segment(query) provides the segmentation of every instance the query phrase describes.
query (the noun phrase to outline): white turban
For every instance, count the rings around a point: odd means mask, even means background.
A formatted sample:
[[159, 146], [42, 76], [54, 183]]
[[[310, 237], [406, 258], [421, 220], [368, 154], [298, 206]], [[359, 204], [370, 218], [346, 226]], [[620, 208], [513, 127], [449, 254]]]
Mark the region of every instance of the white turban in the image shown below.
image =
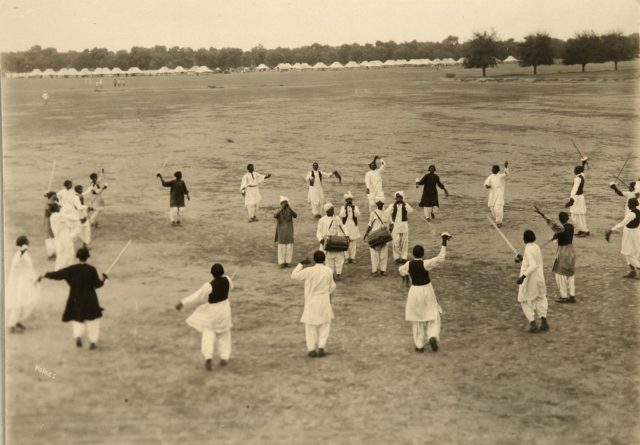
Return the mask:
[[288, 198], [285, 196], [280, 196], [279, 201], [280, 204], [285, 201], [288, 201]]
[[351, 192], [349, 190], [348, 192], [343, 195], [343, 196], [345, 200], [351, 198], [349, 199], [353, 199], [353, 196]]
[[404, 200], [405, 196], [403, 191], [397, 191], [396, 190], [395, 195], [400, 195]]
[[330, 202], [328, 202], [324, 204], [323, 208], [325, 212], [332, 208], [333, 208], [333, 204]]
[[384, 195], [379, 195], [375, 197], [375, 202], [379, 202], [383, 203], [385, 202], [385, 198]]

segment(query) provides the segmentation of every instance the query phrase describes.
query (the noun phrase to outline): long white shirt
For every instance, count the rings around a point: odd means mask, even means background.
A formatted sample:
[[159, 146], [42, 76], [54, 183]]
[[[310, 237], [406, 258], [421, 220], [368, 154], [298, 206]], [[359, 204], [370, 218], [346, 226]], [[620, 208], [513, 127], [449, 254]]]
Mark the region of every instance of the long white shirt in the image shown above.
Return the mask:
[[331, 173], [326, 172], [318, 170], [309, 171], [305, 179], [308, 183], [314, 177], [314, 185], [309, 184], [308, 197], [308, 202], [323, 203], [324, 199], [323, 185], [320, 177], [319, 173], [321, 173], [323, 179], [331, 177]]
[[[392, 220], [393, 226], [393, 233], [400, 234], [404, 233], [408, 233], [409, 230], [408, 221], [402, 221], [402, 209], [401, 205], [398, 205], [398, 211], [397, 209], [395, 220], [393, 220], [393, 209], [395, 204], [395, 202], [386, 209], [387, 213]], [[405, 202], [405, 207], [408, 214], [413, 212], [413, 208], [409, 204]]]
[[586, 214], [586, 206], [584, 196], [584, 187], [583, 190], [583, 194], [577, 195], [578, 190], [581, 182], [580, 177], [584, 178], [584, 173], [575, 176], [573, 186], [570, 193], [570, 198], [574, 200], [574, 204], [571, 206], [570, 211], [576, 214]]
[[[206, 282], [197, 290], [193, 293], [186, 297], [181, 300], [182, 304], [186, 305], [196, 301], [208, 298], [212, 291], [212, 287], [210, 282]], [[223, 277], [226, 277], [229, 283], [229, 292], [234, 288], [233, 283], [231, 279], [227, 275], [223, 275]]]
[[383, 159], [380, 166], [376, 170], [372, 170], [368, 171], [365, 175], [365, 182], [366, 186], [369, 191], [369, 197], [374, 198], [378, 196], [383, 196], [384, 194], [382, 186], [382, 178], [381, 173], [386, 169], [386, 164]]
[[87, 211], [88, 207], [82, 203], [80, 197], [81, 196], [76, 193], [73, 198], [73, 205], [76, 211], [79, 218], [83, 218], [87, 217]]
[[519, 286], [518, 301], [530, 301], [539, 297], [546, 298], [546, 284], [544, 279], [542, 254], [539, 246], [535, 243], [526, 243], [524, 249], [522, 262], [520, 272], [520, 276], [525, 275], [526, 277], [523, 283]]
[[371, 227], [371, 231], [377, 230], [383, 227], [387, 227], [391, 224], [391, 219], [388, 213], [382, 210], [376, 209], [372, 212], [370, 214], [368, 226]]
[[13, 257], [9, 274], [6, 278], [5, 299], [5, 309], [7, 313], [7, 324], [11, 327], [17, 323], [22, 321], [29, 316], [35, 307], [40, 297], [40, 285], [36, 282], [37, 276], [29, 252], [26, 250], [16, 252]]
[[83, 197], [85, 198], [85, 202], [91, 207], [95, 209], [100, 208], [104, 206], [104, 202], [102, 197], [102, 193], [104, 190], [104, 186], [100, 185], [99, 181], [96, 183], [92, 183], [88, 185], [86, 189], [83, 193]]
[[241, 191], [245, 191], [245, 205], [248, 206], [258, 205], [261, 200], [261, 195], [258, 186], [263, 183], [265, 179], [265, 175], [260, 174], [254, 171], [253, 173], [247, 172], [243, 177], [241, 183]]
[[66, 204], [67, 205], [73, 205], [74, 203], [74, 198], [76, 195], [75, 191], [72, 189], [68, 189], [64, 188], [57, 192], [57, 194], [58, 200], [61, 206]]
[[489, 186], [488, 207], [493, 207], [499, 205], [504, 205], [505, 201], [505, 192], [506, 180], [509, 175], [508, 169], [506, 167], [504, 171], [496, 174], [492, 174], [487, 177], [484, 183], [485, 187]]
[[330, 322], [334, 317], [330, 300], [330, 294], [335, 290], [336, 286], [333, 277], [333, 273], [332, 269], [322, 264], [316, 264], [312, 267], [304, 268], [302, 264], [298, 264], [292, 272], [291, 277], [292, 279], [305, 282], [304, 292], [305, 300], [303, 313], [300, 321], [305, 324], [318, 325]]
[[64, 214], [60, 212], [53, 212], [50, 217], [50, 223], [54, 237], [55, 248], [56, 252], [55, 271], [71, 265], [74, 263], [75, 256], [73, 240], [73, 227], [77, 224], [74, 218], [78, 218], [75, 212], [65, 212]]
[[326, 236], [331, 235], [339, 235], [343, 236], [347, 235], [347, 230], [340, 219], [335, 215], [331, 217], [326, 215], [318, 221], [316, 236], [318, 241], [322, 241]]
[[353, 219], [354, 217], [357, 218], [361, 215], [358, 206], [346, 207], [343, 205], [340, 210], [339, 217], [342, 219], [347, 218], [345, 224], [346, 230], [348, 235], [351, 240], [356, 240], [360, 238], [361, 234], [358, 227], [355, 223]]

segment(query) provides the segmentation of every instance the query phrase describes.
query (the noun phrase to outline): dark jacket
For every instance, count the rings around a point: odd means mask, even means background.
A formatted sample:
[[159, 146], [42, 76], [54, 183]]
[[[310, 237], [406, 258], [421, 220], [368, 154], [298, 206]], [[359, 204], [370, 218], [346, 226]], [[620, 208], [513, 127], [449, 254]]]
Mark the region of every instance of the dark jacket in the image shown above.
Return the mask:
[[165, 187], [170, 187], [170, 207], [185, 207], [185, 196], [189, 193], [185, 182], [182, 180], [175, 179], [168, 181], [161, 179], [162, 185]]
[[75, 321], [82, 322], [88, 320], [93, 320], [102, 317], [103, 308], [100, 307], [95, 289], [102, 287], [105, 282], [99, 277], [96, 269], [91, 265], [84, 263], [78, 263], [53, 272], [47, 272], [44, 277], [55, 280], [64, 280], [69, 284], [70, 288], [69, 294], [65, 309], [62, 318], [62, 322]]
[[421, 200], [419, 206], [422, 207], [434, 207], [439, 206], [438, 195], [437, 191], [436, 186], [444, 190], [444, 186], [441, 182], [438, 175], [434, 173], [428, 173], [416, 184], [423, 185], [423, 191]]

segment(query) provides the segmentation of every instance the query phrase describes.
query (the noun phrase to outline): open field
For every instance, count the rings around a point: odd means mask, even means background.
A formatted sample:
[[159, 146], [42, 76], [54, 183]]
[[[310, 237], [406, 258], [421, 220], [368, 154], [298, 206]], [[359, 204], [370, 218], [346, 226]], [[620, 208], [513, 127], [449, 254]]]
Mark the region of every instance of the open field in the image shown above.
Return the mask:
[[[79, 79], [3, 80], [5, 258], [13, 253], [15, 237], [27, 233], [38, 273], [53, 267], [44, 254], [43, 197], [53, 159], [57, 160], [54, 190], [67, 178], [86, 185], [89, 173], [104, 166], [109, 187], [100, 229], [95, 229], [91, 263], [103, 271], [129, 238], [134, 243], [98, 294], [104, 311], [99, 351], [74, 348], [70, 326], [59, 322], [68, 288], [56, 281], [43, 283], [44, 299], [22, 335], [6, 335], [7, 432], [9, 444], [389, 443], [406, 444], [627, 444], [639, 442], [639, 282], [619, 279], [626, 271], [617, 236], [607, 245], [602, 233], [622, 217], [624, 203], [607, 186], [637, 142], [639, 65], [627, 62], [618, 73], [588, 64], [589, 73], [556, 73], [568, 67], [545, 67], [538, 83], [523, 75], [530, 70], [504, 66], [487, 72], [515, 81], [477, 82], [478, 71], [451, 70], [464, 80], [444, 80], [444, 71], [405, 69], [347, 72], [242, 74], [186, 78], [129, 78], [126, 88], [112, 88], [108, 78], [98, 94]], [[351, 189], [361, 210], [366, 210], [363, 177], [374, 154], [383, 155], [389, 165], [383, 182], [387, 197], [401, 188], [416, 207], [421, 192], [412, 183], [433, 162], [452, 196], [442, 199], [436, 227], [453, 233], [446, 264], [430, 274], [444, 313], [440, 352], [414, 353], [410, 324], [403, 321], [406, 292], [394, 267], [387, 278], [369, 279], [369, 253], [360, 239], [357, 264], [347, 266], [333, 298], [335, 315], [326, 358], [314, 361], [306, 356], [302, 323], [303, 286], [277, 267], [273, 216], [280, 194], [287, 195], [298, 216], [294, 260], [310, 254], [315, 247], [315, 224], [306, 201], [305, 173], [316, 159], [324, 170], [339, 169], [344, 182], [325, 181], [326, 198], [341, 204], [343, 193]], [[531, 336], [516, 298], [519, 265], [486, 220], [486, 194], [481, 185], [492, 164], [509, 160], [513, 178], [507, 189], [504, 233], [520, 248], [522, 230], [532, 227], [542, 245], [551, 233], [531, 209], [535, 202], [554, 217], [567, 201], [578, 156], [570, 143], [572, 137], [590, 158], [586, 194], [591, 238], [575, 240], [578, 257], [577, 305], [559, 305], [551, 267], [555, 248], [543, 248], [549, 301], [550, 333]], [[177, 313], [172, 305], [208, 280], [212, 262], [221, 261], [230, 273], [240, 265], [231, 299], [234, 324], [232, 357], [228, 368], [204, 371], [199, 334], [184, 323], [194, 306]], [[172, 228], [168, 221], [168, 193], [153, 175], [170, 153], [166, 175], [180, 168], [192, 194], [183, 228]], [[248, 224], [238, 185], [249, 161], [261, 172], [274, 174], [265, 184], [259, 223]], [[410, 244], [424, 243], [429, 257], [438, 253], [439, 239], [416, 212], [410, 218]], [[636, 178], [640, 163], [630, 161], [623, 176]], [[42, 89], [50, 91], [49, 105], [40, 102]], [[56, 374], [53, 379], [35, 370], [36, 365]]]

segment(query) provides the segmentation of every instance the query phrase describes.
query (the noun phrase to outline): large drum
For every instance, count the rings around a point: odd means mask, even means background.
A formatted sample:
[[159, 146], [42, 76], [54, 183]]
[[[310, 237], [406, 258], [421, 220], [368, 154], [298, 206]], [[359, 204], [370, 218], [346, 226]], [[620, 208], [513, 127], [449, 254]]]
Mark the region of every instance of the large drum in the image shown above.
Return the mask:
[[324, 250], [331, 252], [343, 252], [348, 250], [350, 241], [348, 236], [329, 235], [324, 238]]
[[368, 243], [371, 248], [379, 247], [389, 242], [393, 239], [390, 231], [385, 226], [381, 228], [371, 232], [368, 236]]

